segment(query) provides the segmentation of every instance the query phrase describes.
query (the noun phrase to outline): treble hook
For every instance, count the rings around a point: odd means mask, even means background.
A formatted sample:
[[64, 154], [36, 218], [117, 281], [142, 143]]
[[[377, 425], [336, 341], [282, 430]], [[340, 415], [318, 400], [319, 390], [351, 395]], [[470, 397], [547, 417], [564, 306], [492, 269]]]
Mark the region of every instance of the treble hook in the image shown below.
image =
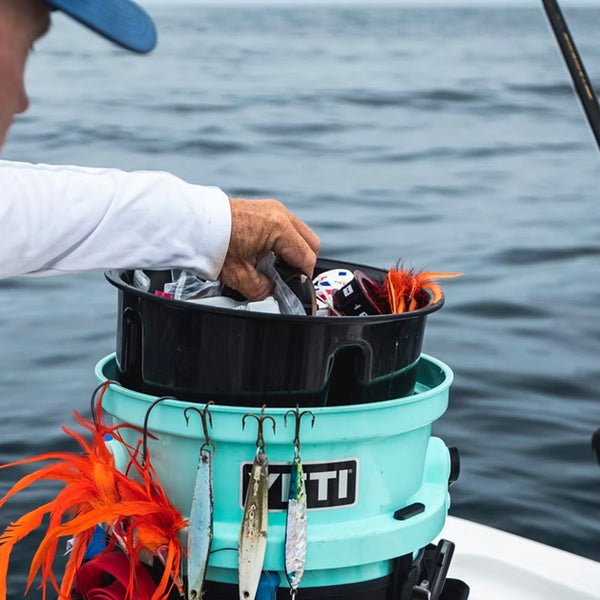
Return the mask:
[[189, 426], [189, 420], [188, 411], [193, 411], [199, 414], [201, 418], [205, 440], [200, 449], [201, 454], [205, 450], [214, 454], [215, 449], [215, 445], [210, 439], [208, 431], [209, 426], [213, 428], [212, 416], [209, 410], [209, 405], [214, 404], [212, 400], [207, 402], [202, 410], [194, 406], [187, 407], [184, 411], [184, 417], [186, 421], [186, 425]]
[[294, 446], [294, 458], [297, 462], [299, 460], [300, 452], [300, 436], [299, 436], [302, 417], [306, 415], [312, 416], [311, 423], [311, 428], [315, 427], [314, 426], [315, 418], [315, 414], [311, 411], [299, 411], [299, 405], [297, 405], [295, 409], [291, 409], [287, 411], [284, 415], [284, 424], [287, 428], [287, 417], [291, 412], [295, 417], [295, 434], [293, 442]]
[[148, 408], [145, 415], [143, 427], [143, 436], [142, 465], [145, 466], [147, 461], [147, 448], [148, 426], [148, 422], [150, 414], [153, 408], [159, 403], [165, 400], [173, 400], [177, 401], [178, 399], [174, 397], [169, 396], [165, 396], [156, 399], [152, 403]]
[[102, 397], [105, 391], [109, 385], [113, 384], [121, 386], [120, 382], [113, 380], [108, 380], [98, 385], [93, 391], [90, 400], [90, 411], [94, 425], [97, 427], [98, 423], [97, 421], [96, 406], [96, 397], [99, 391], [103, 388], [105, 388], [102, 393]]
[[242, 429], [246, 428], [245, 427], [245, 422], [247, 417], [253, 417], [257, 419], [258, 425], [258, 432], [257, 439], [256, 443], [257, 451], [264, 452], [265, 443], [263, 433], [263, 428], [264, 422], [268, 419], [272, 420], [273, 432], [275, 434], [276, 424], [274, 418], [271, 416], [265, 416], [264, 411], [267, 405], [262, 405], [260, 413], [260, 417], [253, 413], [248, 413], [243, 416], [242, 421]]

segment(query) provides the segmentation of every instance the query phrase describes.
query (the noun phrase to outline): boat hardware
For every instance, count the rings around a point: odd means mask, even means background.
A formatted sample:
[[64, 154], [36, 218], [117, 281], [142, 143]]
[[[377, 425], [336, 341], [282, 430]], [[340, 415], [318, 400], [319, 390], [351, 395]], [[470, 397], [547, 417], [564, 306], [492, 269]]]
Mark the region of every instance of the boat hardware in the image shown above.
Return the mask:
[[302, 417], [308, 415], [312, 417], [310, 428], [314, 427], [315, 415], [312, 411], [300, 411], [298, 404], [295, 409], [288, 410], [284, 416], [284, 424], [287, 428], [287, 414], [293, 414], [295, 418], [294, 451], [289, 488], [285, 540], [285, 569], [290, 588], [290, 594], [293, 600], [296, 596], [299, 584], [304, 572], [306, 558], [307, 538], [307, 503], [304, 476], [300, 455], [300, 429]]
[[421, 581], [421, 583], [413, 588], [412, 600], [439, 600], [443, 591], [448, 571], [455, 547], [454, 543], [447, 540], [442, 539], [436, 547], [427, 546], [423, 557], [422, 564], [427, 570], [425, 574], [426, 578]]

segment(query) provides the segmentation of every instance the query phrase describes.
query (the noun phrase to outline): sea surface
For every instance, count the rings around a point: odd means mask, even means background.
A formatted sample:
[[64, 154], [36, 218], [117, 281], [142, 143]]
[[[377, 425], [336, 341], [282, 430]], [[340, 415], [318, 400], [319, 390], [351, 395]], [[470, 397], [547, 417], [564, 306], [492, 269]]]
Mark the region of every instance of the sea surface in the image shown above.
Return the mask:
[[[452, 488], [452, 513], [600, 560], [600, 470], [590, 450], [590, 437], [600, 423], [600, 157], [541, 7], [452, 9], [391, 7], [243, 8], [175, 7], [170, 3], [151, 7], [161, 37], [158, 49], [148, 57], [125, 53], [63, 18], [56, 18], [50, 35], [35, 47], [27, 77], [32, 106], [14, 125], [3, 154], [5, 159], [170, 171], [189, 181], [219, 186], [232, 196], [279, 198], [321, 236], [322, 256], [388, 268], [400, 260], [420, 270], [465, 273], [461, 278], [444, 281], [445, 307], [428, 318], [424, 350], [451, 366], [455, 375], [448, 412], [434, 424], [434, 434], [461, 451], [462, 467], [459, 481]], [[50, 451], [75, 449], [60, 427], [73, 424], [72, 410], [88, 414], [96, 361], [115, 350], [116, 292], [99, 272], [44, 279], [13, 278], [0, 283], [0, 464]], [[564, 11], [592, 81], [600, 88], [599, 8], [572, 8]], [[36, 533], [16, 546], [8, 578], [9, 598], [22, 597], [28, 566], [40, 538]], [[0, 510], [1, 527], [52, 497], [58, 486], [44, 483], [23, 492]], [[0, 470], [0, 493], [5, 493], [31, 466]], [[28, 598], [42, 597], [34, 587]]]

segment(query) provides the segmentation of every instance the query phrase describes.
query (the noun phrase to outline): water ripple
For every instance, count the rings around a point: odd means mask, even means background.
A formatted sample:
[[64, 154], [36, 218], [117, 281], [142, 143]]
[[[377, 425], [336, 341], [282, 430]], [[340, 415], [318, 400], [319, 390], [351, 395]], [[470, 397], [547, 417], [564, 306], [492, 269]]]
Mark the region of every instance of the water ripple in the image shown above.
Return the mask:
[[528, 247], [518, 247], [512, 248], [498, 252], [489, 257], [491, 261], [498, 261], [498, 263], [508, 265], [536, 265], [546, 263], [554, 263], [587, 257], [591, 257], [595, 258], [600, 256], [600, 245], [596, 246], [578, 246], [563, 248], [557, 248], [553, 246], [532, 248]]
[[151, 111], [177, 115], [203, 115], [206, 113], [215, 113], [228, 112], [238, 109], [237, 105], [226, 103], [219, 104], [213, 103], [214, 104], [203, 103], [195, 101], [190, 103], [185, 103], [153, 104], [146, 108]]
[[571, 85], [567, 83], [553, 83], [551, 84], [507, 84], [506, 88], [509, 90], [529, 94], [540, 96], [545, 102], [550, 97], [554, 96], [563, 97], [572, 97], [573, 93], [573, 89]]
[[201, 139], [188, 140], [176, 143], [166, 147], [163, 145], [160, 149], [163, 151], [189, 153], [187, 152], [197, 152], [211, 155], [241, 153], [246, 153], [249, 149], [246, 144], [231, 141], [213, 140], [203, 138]]
[[250, 128], [254, 131], [265, 134], [287, 136], [292, 135], [321, 134], [348, 130], [348, 126], [343, 124], [327, 123], [323, 122], [319, 123], [303, 122], [305, 123], [290, 123], [253, 125]]
[[461, 314], [466, 314], [470, 317], [487, 318], [493, 318], [504, 317], [534, 319], [546, 316], [548, 312], [537, 308], [529, 307], [520, 303], [506, 301], [492, 300], [479, 301], [479, 300], [475, 302], [465, 302], [458, 304], [453, 307], [453, 312]]
[[391, 90], [387, 91], [373, 91], [362, 89], [356, 89], [351, 92], [336, 95], [335, 100], [342, 103], [351, 104], [373, 108], [402, 107], [410, 107], [430, 110], [443, 108], [449, 105], [469, 105], [486, 101], [487, 95], [483, 92], [468, 92], [457, 89], [441, 89], [435, 89], [411, 92]]

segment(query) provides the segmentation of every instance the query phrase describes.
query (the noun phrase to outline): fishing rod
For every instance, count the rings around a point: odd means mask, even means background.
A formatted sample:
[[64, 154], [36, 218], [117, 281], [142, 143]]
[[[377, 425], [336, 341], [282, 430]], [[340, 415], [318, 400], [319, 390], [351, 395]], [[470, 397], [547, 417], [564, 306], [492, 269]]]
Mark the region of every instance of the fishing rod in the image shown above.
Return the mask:
[[580, 100], [597, 144], [600, 150], [600, 109], [596, 95], [587, 75], [584, 66], [560, 8], [556, 0], [542, 0], [545, 11], [572, 79], [577, 94]]
[[[573, 81], [575, 89], [579, 97], [597, 143], [600, 149], [600, 108], [592, 86], [587, 75], [583, 64], [559, 6], [556, 0], [541, 0]], [[592, 435], [591, 446], [596, 460], [600, 465], [600, 428]]]

